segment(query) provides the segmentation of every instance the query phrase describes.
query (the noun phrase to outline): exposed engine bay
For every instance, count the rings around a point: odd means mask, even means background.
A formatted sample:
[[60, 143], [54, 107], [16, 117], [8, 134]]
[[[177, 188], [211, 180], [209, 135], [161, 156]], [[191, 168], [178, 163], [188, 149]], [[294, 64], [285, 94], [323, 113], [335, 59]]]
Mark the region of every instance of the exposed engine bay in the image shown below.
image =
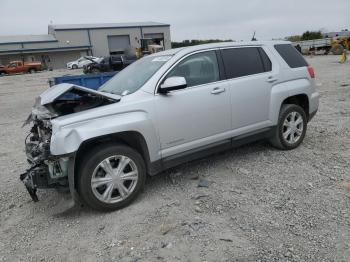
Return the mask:
[[46, 106], [49, 110], [49, 111], [53, 112], [59, 116], [62, 116], [83, 111], [94, 108], [106, 105], [113, 103], [113, 101], [109, 100], [104, 97], [97, 96], [92, 94], [84, 94], [82, 91], [74, 90], [74, 92], [70, 92], [65, 95], [60, 99], [58, 99]]
[[[55, 86], [44, 92], [41, 96], [37, 98], [31, 113], [23, 126], [31, 124], [30, 131], [25, 140], [25, 151], [27, 156], [27, 160], [30, 165], [26, 172], [20, 175], [20, 178], [24, 183], [33, 201], [39, 201], [36, 192], [38, 188], [47, 188], [68, 187], [68, 169], [70, 156], [55, 156], [50, 153], [50, 146], [52, 131], [51, 120], [58, 117], [76, 113], [98, 107], [103, 106], [120, 101], [97, 91], [71, 85], [63, 84], [65, 88], [60, 85], [57, 86], [60, 92], [57, 91]], [[43, 104], [43, 100], [48, 103]], [[51, 96], [53, 92], [55, 96]]]

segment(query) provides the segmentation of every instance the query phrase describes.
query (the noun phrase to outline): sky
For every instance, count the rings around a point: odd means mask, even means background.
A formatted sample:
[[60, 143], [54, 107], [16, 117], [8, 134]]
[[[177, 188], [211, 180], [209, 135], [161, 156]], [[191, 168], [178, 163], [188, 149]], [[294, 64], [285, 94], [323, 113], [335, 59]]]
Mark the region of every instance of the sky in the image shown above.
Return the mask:
[[167, 23], [171, 25], [171, 36], [173, 41], [181, 41], [187, 39], [219, 39], [250, 40], [255, 30], [257, 40], [267, 40], [300, 34], [307, 30], [339, 31], [343, 29], [350, 29], [350, 0], [259, 0], [177, 0], [58, 0], [0, 0], [0, 35], [42, 34], [46, 34], [48, 24], [108, 23], [150, 21]]

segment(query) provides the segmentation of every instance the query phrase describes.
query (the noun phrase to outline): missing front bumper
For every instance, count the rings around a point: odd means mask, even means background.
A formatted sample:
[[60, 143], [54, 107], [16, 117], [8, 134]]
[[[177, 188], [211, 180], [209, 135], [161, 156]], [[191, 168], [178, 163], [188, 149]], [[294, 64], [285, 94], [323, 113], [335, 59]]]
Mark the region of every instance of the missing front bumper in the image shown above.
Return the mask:
[[63, 178], [55, 179], [51, 179], [48, 166], [44, 165], [41, 165], [33, 166], [30, 168], [24, 173], [20, 175], [20, 179], [24, 184], [33, 201], [36, 202], [39, 200], [37, 194], [37, 189], [61, 188], [63, 187], [68, 188], [68, 181], [67, 177]]
[[27, 172], [20, 175], [20, 179], [24, 184], [33, 201], [36, 202], [39, 200], [36, 193], [37, 191], [36, 187], [34, 186], [32, 178], [30, 174], [30, 173], [27, 173]]
[[28, 171], [20, 175], [20, 179], [24, 184], [29, 194], [34, 202], [36, 202], [39, 200], [37, 194], [37, 189], [41, 183], [42, 184], [46, 182], [40, 180], [40, 177], [45, 177], [46, 174], [42, 175], [43, 171], [39, 168], [38, 167], [34, 167], [27, 170]]

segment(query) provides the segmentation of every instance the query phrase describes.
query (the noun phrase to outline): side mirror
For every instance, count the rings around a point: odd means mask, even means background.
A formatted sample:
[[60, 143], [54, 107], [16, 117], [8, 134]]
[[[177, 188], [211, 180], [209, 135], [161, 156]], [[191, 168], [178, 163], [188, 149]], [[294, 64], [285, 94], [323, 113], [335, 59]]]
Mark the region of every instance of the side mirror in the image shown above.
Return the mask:
[[184, 77], [174, 76], [175, 77], [170, 77], [165, 80], [163, 84], [162, 83], [158, 91], [158, 92], [164, 94], [174, 90], [178, 90], [183, 89], [187, 87], [187, 83], [185, 78]]

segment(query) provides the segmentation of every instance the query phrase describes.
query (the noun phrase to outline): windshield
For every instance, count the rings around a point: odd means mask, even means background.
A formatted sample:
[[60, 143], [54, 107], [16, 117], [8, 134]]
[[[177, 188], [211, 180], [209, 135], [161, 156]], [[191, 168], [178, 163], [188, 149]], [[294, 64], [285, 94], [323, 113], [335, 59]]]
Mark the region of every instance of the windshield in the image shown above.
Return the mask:
[[149, 56], [141, 59], [135, 62], [124, 69], [118, 73], [111, 79], [99, 88], [99, 91], [113, 93], [113, 94], [124, 95], [133, 93], [139, 89], [152, 77], [155, 72], [171, 58], [171, 56]]

